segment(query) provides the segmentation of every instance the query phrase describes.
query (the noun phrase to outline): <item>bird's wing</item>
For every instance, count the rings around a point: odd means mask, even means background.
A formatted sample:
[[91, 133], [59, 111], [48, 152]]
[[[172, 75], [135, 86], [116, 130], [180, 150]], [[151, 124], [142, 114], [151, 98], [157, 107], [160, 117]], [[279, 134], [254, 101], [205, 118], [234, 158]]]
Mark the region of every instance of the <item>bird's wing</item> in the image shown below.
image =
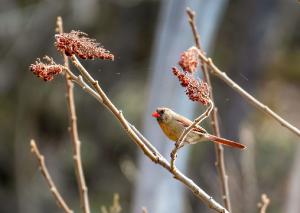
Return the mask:
[[[181, 117], [180, 121], [179, 119], [176, 119], [176, 121], [180, 123], [186, 128], [190, 126], [193, 122], [190, 120], [184, 117]], [[194, 133], [195, 132], [202, 133], [207, 133], [207, 131], [203, 128], [197, 125], [197, 126], [193, 128]]]

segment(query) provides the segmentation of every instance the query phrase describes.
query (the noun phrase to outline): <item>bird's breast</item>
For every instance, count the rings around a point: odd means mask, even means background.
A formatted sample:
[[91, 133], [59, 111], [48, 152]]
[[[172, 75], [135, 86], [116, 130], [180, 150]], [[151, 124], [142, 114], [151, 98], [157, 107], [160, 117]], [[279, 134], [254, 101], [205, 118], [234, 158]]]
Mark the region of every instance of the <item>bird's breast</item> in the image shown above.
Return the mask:
[[168, 138], [174, 141], [177, 141], [180, 136], [182, 132], [182, 129], [179, 129], [169, 124], [166, 124], [162, 122], [159, 122], [159, 124], [161, 128], [165, 134]]
[[[166, 124], [162, 122], [159, 122], [159, 124], [162, 130], [169, 139], [176, 142], [178, 140], [185, 128], [181, 125], [177, 123], [170, 123]], [[203, 141], [204, 137], [200, 135], [193, 131], [186, 136], [185, 141], [187, 143], [192, 144], [197, 143], [201, 141]]]

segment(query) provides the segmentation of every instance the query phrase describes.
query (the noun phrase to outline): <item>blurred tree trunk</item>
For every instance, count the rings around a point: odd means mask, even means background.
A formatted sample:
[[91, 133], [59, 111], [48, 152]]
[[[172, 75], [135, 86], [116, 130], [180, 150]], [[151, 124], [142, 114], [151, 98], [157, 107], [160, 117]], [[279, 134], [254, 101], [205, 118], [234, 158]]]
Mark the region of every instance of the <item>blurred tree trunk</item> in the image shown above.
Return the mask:
[[[163, 1], [162, 3], [156, 35], [156, 41], [152, 56], [152, 72], [150, 77], [149, 88], [149, 100], [144, 121], [144, 133], [163, 155], [169, 159], [169, 154], [174, 145], [163, 135], [156, 122], [150, 115], [157, 107], [162, 106], [169, 107], [182, 114], [192, 119], [194, 110], [198, 105], [191, 102], [185, 97], [184, 90], [172, 75], [171, 71], [171, 67], [177, 64], [181, 52], [182, 52], [194, 44], [192, 33], [185, 12], [187, 5], [197, 12], [197, 23], [201, 36], [202, 44], [205, 50], [209, 50], [214, 39], [215, 30], [223, 13], [224, 7], [227, 1], [223, 0], [188, 1], [177, 0], [175, 1]], [[171, 175], [151, 162], [140, 153], [139, 166], [140, 170], [135, 192], [133, 212], [141, 212], [141, 207], [145, 206], [149, 212], [161, 213], [170, 212], [177, 213], [186, 212], [184, 206], [183, 186], [172, 179]], [[186, 172], [189, 146], [179, 151], [179, 156], [176, 162], [178, 167], [184, 172]]]

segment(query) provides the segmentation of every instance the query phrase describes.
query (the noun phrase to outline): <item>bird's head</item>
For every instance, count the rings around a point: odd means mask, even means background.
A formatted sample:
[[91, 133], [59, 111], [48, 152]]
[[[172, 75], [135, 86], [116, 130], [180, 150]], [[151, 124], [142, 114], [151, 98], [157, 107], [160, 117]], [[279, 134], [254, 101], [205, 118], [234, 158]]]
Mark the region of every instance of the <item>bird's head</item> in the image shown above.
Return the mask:
[[172, 119], [173, 111], [171, 109], [167, 108], [166, 108], [161, 107], [157, 108], [155, 112], [152, 113], [152, 116], [156, 118], [158, 122], [169, 123]]

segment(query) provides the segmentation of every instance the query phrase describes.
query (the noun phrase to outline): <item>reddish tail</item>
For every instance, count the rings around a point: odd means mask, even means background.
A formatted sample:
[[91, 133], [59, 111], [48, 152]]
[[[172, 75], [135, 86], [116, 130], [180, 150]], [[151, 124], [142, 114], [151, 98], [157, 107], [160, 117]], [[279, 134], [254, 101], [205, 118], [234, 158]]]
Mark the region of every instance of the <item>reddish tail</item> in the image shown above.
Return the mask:
[[229, 146], [235, 148], [243, 149], [247, 147], [242, 144], [237, 142], [236, 142], [226, 139], [218, 137], [213, 135], [209, 135], [207, 138], [212, 141], [218, 143]]

